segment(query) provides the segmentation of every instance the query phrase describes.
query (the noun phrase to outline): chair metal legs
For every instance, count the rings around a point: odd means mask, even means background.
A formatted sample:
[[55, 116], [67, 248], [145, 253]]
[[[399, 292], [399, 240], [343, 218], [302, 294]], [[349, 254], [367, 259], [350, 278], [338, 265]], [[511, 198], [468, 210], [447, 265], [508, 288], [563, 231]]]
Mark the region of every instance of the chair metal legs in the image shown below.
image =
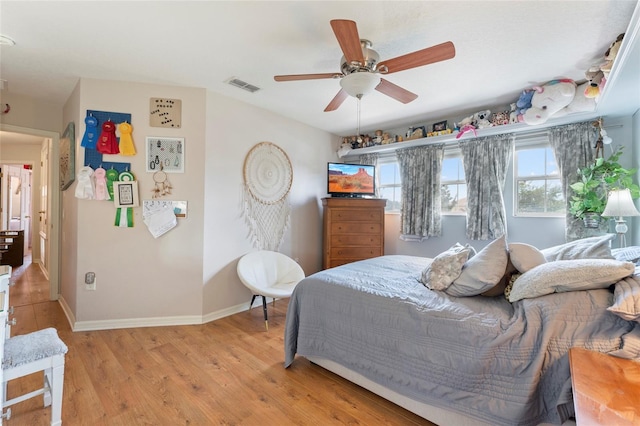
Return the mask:
[[265, 324], [265, 328], [268, 332], [268, 323], [267, 308], [266, 297], [261, 295], [253, 295], [250, 304], [250, 310], [253, 305], [255, 298], [259, 296], [262, 297], [263, 309]]

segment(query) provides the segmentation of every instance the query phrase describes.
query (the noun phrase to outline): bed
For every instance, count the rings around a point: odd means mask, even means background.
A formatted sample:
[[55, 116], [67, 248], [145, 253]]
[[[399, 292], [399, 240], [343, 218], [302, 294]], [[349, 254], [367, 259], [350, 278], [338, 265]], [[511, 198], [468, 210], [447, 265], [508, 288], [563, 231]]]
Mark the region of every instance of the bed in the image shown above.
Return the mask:
[[[572, 415], [568, 350], [572, 347], [580, 347], [640, 361], [640, 313], [628, 311], [628, 307], [612, 312], [622, 292], [617, 290], [618, 283], [625, 283], [625, 296], [640, 297], [640, 275], [636, 275], [635, 265], [613, 259], [608, 240], [599, 239], [599, 252], [607, 241], [605, 253], [589, 253], [585, 246], [559, 249], [549, 255], [547, 264], [515, 276], [536, 276], [534, 272], [564, 260], [573, 260], [562, 265], [609, 262], [632, 272], [619, 274], [611, 283], [595, 286], [553, 287], [552, 293], [510, 301], [503, 295], [460, 297], [428, 288], [420, 277], [435, 259], [410, 256], [392, 255], [365, 260], [322, 271], [306, 278], [298, 284], [289, 303], [285, 332], [285, 368], [293, 363], [297, 354], [348, 379], [437, 424], [537, 425], [543, 423], [560, 424]], [[553, 258], [564, 250], [575, 258]], [[586, 274], [594, 275], [603, 268], [597, 266]]]

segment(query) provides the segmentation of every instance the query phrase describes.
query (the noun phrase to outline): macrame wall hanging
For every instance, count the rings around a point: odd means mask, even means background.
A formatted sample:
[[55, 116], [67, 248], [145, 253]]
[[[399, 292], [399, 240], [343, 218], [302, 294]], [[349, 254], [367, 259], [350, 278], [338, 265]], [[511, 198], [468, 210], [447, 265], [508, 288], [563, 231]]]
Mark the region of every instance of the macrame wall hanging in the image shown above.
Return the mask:
[[250, 236], [255, 247], [264, 250], [276, 251], [282, 242], [285, 231], [289, 224], [290, 216], [290, 208], [288, 197], [292, 182], [293, 174], [291, 163], [286, 153], [275, 144], [268, 142], [261, 142], [253, 147], [247, 155], [244, 164], [244, 216], [250, 230]]

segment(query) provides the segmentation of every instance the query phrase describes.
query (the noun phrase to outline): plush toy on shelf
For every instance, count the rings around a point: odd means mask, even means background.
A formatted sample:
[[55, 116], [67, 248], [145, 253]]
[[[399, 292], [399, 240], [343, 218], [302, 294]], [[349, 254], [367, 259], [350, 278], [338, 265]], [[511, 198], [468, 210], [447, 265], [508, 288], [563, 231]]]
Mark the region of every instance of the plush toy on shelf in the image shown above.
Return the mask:
[[533, 89], [524, 89], [521, 93], [518, 99], [515, 104], [515, 114], [518, 118], [518, 121], [522, 121], [521, 117], [531, 106], [531, 100], [535, 92]]
[[600, 86], [604, 79], [604, 74], [598, 66], [592, 66], [586, 71], [585, 75], [588, 81], [588, 83], [584, 91], [584, 95], [588, 98], [597, 98], [600, 93]]
[[574, 98], [576, 91], [576, 85], [574, 81], [569, 79], [553, 80], [541, 86], [534, 87], [534, 93], [531, 99], [531, 108], [527, 109], [523, 115], [523, 120], [526, 124], [533, 125], [545, 123], [551, 117], [571, 103]]
[[618, 36], [614, 42], [612, 42], [609, 48], [604, 55], [605, 62], [601, 66], [600, 64], [600, 69], [603, 73], [606, 80], [608, 77], [618, 53], [623, 40], [625, 34], [623, 33]]
[[577, 86], [574, 98], [572, 100], [567, 106], [556, 113], [553, 117], [559, 117], [563, 115], [580, 112], [587, 112], [594, 111], [596, 107], [596, 98], [590, 98], [586, 96], [587, 90], [588, 90], [589, 82], [585, 82], [578, 86]]
[[485, 110], [477, 112], [473, 115], [473, 116], [475, 127], [479, 129], [485, 128], [492, 127], [492, 124], [489, 119], [491, 115], [491, 111], [489, 110]]

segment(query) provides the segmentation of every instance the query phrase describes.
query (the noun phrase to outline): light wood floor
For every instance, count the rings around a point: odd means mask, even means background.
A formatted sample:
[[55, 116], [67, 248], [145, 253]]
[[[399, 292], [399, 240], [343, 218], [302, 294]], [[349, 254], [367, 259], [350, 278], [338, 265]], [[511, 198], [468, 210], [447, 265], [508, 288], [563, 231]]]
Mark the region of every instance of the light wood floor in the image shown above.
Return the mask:
[[[48, 284], [37, 265], [26, 265], [14, 271], [10, 298], [18, 324], [12, 328], [12, 335], [23, 334], [48, 327], [55, 327], [69, 348], [66, 358], [62, 418], [65, 425], [341, 425], [433, 425], [428, 422], [361, 388], [299, 357], [289, 369], [283, 369], [283, 335], [287, 301], [277, 301], [275, 307], [269, 305], [269, 331], [265, 332], [261, 309], [254, 309], [203, 325], [141, 328], [86, 332], [72, 332], [58, 303], [48, 301]], [[49, 425], [50, 410], [41, 407], [42, 399], [37, 397], [12, 407], [12, 417], [6, 425]], [[36, 389], [42, 380], [41, 375], [32, 375], [8, 383], [8, 398]]]

